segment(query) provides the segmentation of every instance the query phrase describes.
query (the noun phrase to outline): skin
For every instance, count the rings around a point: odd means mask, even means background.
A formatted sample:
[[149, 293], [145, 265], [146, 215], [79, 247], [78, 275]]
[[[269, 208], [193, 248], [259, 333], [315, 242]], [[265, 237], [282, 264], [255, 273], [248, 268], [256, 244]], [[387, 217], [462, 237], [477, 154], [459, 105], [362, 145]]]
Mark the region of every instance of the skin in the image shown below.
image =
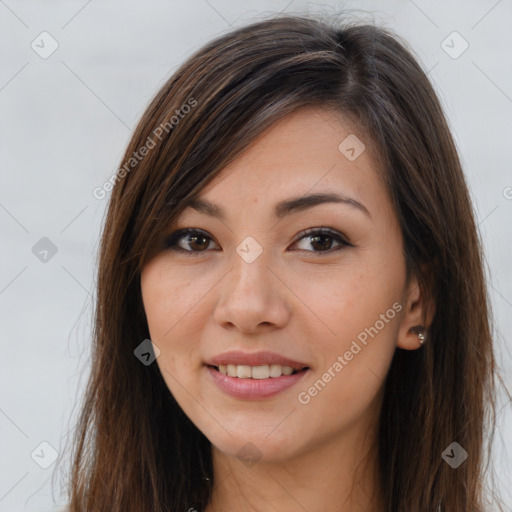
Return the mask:
[[[167, 385], [186, 414], [212, 443], [215, 487], [206, 512], [275, 511], [384, 511], [377, 469], [376, 437], [384, 380], [397, 347], [411, 351], [420, 347], [417, 335], [408, 329], [421, 324], [424, 302], [415, 277], [406, 282], [401, 230], [368, 148], [352, 162], [337, 147], [354, 129], [334, 111], [307, 107], [277, 122], [203, 190], [200, 197], [218, 205], [227, 212], [224, 221], [187, 208], [170, 228], [168, 234], [179, 228], [196, 228], [208, 233], [206, 241], [191, 242], [186, 234], [179, 244], [194, 255], [163, 249], [148, 262], [141, 275], [142, 296], [151, 338], [161, 352], [156, 360]], [[301, 382], [271, 398], [258, 401], [230, 397], [213, 384], [204, 364], [209, 358], [229, 350], [271, 350], [307, 364], [311, 369]], [[347, 351], [360, 332], [374, 325], [395, 303], [401, 307], [365, 345], [358, 343], [361, 349], [307, 404], [297, 400]], [[367, 208], [369, 216], [351, 205], [327, 202], [277, 220], [273, 207], [279, 201], [315, 192], [336, 192], [354, 198]], [[338, 250], [340, 243], [329, 237], [316, 243], [309, 235], [299, 235], [304, 229], [328, 227], [352, 244]], [[235, 250], [247, 236], [253, 237], [264, 250], [252, 263], [247, 263]], [[256, 462], [253, 466], [240, 460], [236, 453], [250, 441]]]

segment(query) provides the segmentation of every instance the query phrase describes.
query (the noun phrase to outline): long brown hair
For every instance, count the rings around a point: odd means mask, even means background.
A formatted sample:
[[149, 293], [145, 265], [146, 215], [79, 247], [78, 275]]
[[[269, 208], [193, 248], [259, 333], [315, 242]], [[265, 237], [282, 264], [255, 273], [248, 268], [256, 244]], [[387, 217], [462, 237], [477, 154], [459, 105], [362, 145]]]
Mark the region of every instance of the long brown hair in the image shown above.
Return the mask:
[[[120, 512], [204, 510], [214, 484], [210, 442], [185, 415], [166, 386], [157, 364], [144, 365], [133, 352], [149, 335], [140, 289], [141, 270], [158, 248], [159, 235], [219, 172], [277, 120], [307, 105], [334, 109], [356, 122], [370, 147], [393, 204], [402, 230], [407, 274], [418, 276], [423, 294], [433, 297], [437, 308], [424, 345], [419, 351], [397, 349], [387, 376], [379, 430], [379, 465], [387, 512], [486, 511], [487, 488], [484, 484], [486, 436], [490, 445], [495, 425], [495, 364], [491, 333], [492, 322], [486, 286], [483, 254], [467, 187], [455, 145], [439, 101], [429, 80], [406, 43], [391, 31], [368, 24], [331, 22], [314, 17], [277, 15], [237, 29], [214, 39], [190, 57], [171, 77], [148, 106], [134, 132], [113, 183], [100, 246], [91, 370], [74, 439], [69, 489], [71, 512]], [[466, 460], [454, 470], [441, 455], [455, 441], [469, 454]]]

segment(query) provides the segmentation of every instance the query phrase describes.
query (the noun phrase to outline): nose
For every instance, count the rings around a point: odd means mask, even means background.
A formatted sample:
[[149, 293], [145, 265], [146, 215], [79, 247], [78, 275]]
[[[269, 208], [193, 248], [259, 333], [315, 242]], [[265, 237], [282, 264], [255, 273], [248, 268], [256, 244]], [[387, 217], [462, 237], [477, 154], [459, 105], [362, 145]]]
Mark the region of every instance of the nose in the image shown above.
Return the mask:
[[291, 293], [285, 284], [283, 278], [276, 269], [272, 268], [267, 254], [264, 250], [254, 261], [247, 260], [235, 252], [230, 260], [231, 266], [227, 273], [216, 288], [219, 295], [214, 314], [215, 322], [224, 328], [235, 330], [246, 333], [255, 333], [262, 330], [271, 330], [283, 327], [289, 320], [291, 309], [289, 301]]

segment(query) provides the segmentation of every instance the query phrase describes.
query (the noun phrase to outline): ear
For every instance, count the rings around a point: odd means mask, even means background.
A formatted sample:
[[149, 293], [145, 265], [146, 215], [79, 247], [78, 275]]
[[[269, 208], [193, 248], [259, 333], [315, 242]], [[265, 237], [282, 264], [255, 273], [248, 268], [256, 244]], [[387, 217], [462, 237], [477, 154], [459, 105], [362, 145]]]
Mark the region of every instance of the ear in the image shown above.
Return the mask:
[[[417, 276], [412, 276], [408, 285], [405, 295], [405, 308], [399, 328], [397, 344], [398, 347], [407, 350], [416, 350], [422, 346], [417, 333], [409, 331], [413, 327], [420, 326], [424, 327], [424, 333], [425, 335], [432, 322], [435, 311], [435, 305], [432, 297], [428, 303], [424, 293], [420, 288]], [[425, 341], [428, 343], [428, 334]], [[422, 271], [427, 270], [422, 267]]]

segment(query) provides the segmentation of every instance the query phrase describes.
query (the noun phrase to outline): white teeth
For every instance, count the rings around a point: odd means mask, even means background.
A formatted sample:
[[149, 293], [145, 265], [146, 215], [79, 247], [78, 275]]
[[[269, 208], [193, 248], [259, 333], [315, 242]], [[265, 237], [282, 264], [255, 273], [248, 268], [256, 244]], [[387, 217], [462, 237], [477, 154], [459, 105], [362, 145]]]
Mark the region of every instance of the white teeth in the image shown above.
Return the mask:
[[273, 364], [271, 365], [270, 366], [269, 373], [270, 377], [278, 377], [283, 374], [283, 368], [281, 365], [277, 365]]
[[270, 372], [269, 365], [261, 365], [263, 366], [258, 366], [252, 367], [251, 373], [251, 377], [254, 379], [264, 379], [269, 378], [270, 374]]
[[237, 377], [240, 378], [251, 378], [251, 368], [250, 366], [242, 365], [237, 365], [236, 369]]
[[229, 365], [218, 365], [219, 372], [230, 377], [260, 379], [265, 379], [271, 377], [279, 377], [282, 375], [290, 375], [296, 372], [292, 367], [278, 365], [276, 364], [255, 366], [227, 364]]

